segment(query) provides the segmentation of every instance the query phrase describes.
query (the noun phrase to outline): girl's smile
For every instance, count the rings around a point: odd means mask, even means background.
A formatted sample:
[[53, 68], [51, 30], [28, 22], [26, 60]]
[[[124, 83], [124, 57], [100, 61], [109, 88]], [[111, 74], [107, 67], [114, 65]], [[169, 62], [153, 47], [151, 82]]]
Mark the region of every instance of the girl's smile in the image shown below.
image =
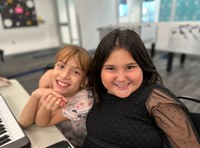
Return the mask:
[[133, 92], [139, 88], [142, 83], [143, 79], [143, 74], [142, 70], [135, 60], [134, 60], [129, 52], [125, 49], [121, 48], [118, 48], [112, 51], [112, 52], [105, 63], [104, 64], [102, 69], [101, 76], [102, 82], [105, 88], [107, 89], [108, 93], [112, 94], [121, 98], [125, 98], [127, 97]]
[[80, 87], [83, 82], [85, 78], [85, 73], [79, 67], [76, 63], [75, 59], [74, 58], [70, 58], [67, 62], [60, 61], [56, 63], [53, 73], [52, 77], [53, 77], [52, 83], [55, 91], [60, 93], [67, 97], [73, 96], [74, 95], [79, 91]]

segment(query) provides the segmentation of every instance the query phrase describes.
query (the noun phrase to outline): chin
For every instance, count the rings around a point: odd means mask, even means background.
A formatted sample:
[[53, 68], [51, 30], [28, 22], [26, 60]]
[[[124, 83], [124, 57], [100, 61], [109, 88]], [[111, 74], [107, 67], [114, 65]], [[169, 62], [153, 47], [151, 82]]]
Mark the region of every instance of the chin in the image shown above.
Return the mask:
[[116, 96], [122, 99], [124, 99], [128, 97], [129, 96], [130, 96], [129, 92], [128, 94], [113, 94]]
[[127, 96], [117, 96], [121, 99], [124, 99], [128, 97], [130, 95], [125, 95]]
[[64, 94], [62, 93], [64, 92], [59, 89], [54, 89], [54, 91], [56, 91], [57, 93]]

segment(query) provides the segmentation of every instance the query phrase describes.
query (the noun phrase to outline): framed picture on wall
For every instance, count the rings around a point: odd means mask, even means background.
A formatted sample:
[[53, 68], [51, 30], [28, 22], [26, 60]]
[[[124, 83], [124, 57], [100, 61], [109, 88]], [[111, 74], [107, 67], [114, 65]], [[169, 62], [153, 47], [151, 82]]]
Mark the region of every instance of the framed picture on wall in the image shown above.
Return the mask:
[[1, 0], [0, 3], [0, 11], [2, 18], [3, 27], [6, 29], [20, 27], [27, 27], [36, 26], [38, 25], [36, 13], [35, 9], [35, 5], [33, 0]]

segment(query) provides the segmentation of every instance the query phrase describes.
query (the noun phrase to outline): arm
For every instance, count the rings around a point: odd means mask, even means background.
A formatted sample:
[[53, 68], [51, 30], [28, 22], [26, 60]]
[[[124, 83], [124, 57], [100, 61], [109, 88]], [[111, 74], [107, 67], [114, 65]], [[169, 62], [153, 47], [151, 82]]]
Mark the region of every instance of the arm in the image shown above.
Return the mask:
[[199, 138], [197, 134], [196, 136], [193, 126], [189, 117], [181, 103], [172, 98], [176, 96], [173, 96], [169, 95], [165, 92], [158, 89], [154, 89], [151, 94], [146, 104], [149, 114], [154, 118], [157, 125], [163, 132], [167, 138], [172, 147], [179, 147], [183, 148], [194, 147], [200, 147]]
[[35, 90], [31, 95], [31, 96], [23, 109], [19, 118], [19, 123], [23, 128], [27, 128], [33, 124], [34, 124], [35, 120], [36, 114], [40, 106], [41, 106], [39, 102], [40, 102], [40, 98], [45, 94], [53, 94], [58, 97], [62, 98], [64, 97], [59, 94], [55, 92], [51, 89], [47, 88], [39, 88]]
[[81, 91], [80, 91], [70, 101], [65, 104], [67, 105], [63, 107], [59, 107], [60, 101], [61, 101], [58, 97], [51, 95], [50, 96], [48, 95], [42, 97], [41, 100], [42, 105], [39, 110], [36, 117], [36, 124], [39, 126], [47, 126], [57, 124], [57, 123], [65, 121], [69, 119], [70, 120], [79, 120], [87, 114], [91, 108], [93, 104], [93, 99], [90, 95], [89, 97], [89, 93], [87, 90], [83, 90]]
[[35, 90], [31, 95], [31, 96], [23, 109], [20, 115], [19, 120], [19, 124], [22, 126], [20, 127], [27, 128], [33, 124], [34, 124], [34, 121], [35, 117], [38, 107], [40, 96], [38, 93], [39, 93], [39, 90]]
[[39, 81], [39, 88], [34, 91], [31, 95], [31, 96], [23, 109], [20, 116], [19, 120], [19, 124], [24, 128], [26, 128], [30, 126], [35, 123], [35, 120], [36, 114], [38, 110], [41, 105], [40, 103], [40, 99], [44, 93], [54, 93], [58, 96], [60, 95], [54, 92], [52, 89], [46, 89], [48, 88], [52, 88], [51, 79], [53, 71], [53, 69], [50, 70], [49, 70], [43, 74]]

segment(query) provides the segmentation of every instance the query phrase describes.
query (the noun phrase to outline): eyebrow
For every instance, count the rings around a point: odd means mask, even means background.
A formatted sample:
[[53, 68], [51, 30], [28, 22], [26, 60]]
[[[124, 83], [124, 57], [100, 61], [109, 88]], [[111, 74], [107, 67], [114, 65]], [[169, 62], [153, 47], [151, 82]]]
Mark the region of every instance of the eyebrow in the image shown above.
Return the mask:
[[[84, 70], [79, 66], [76, 64], [72, 66], [73, 68], [78, 69], [82, 71]], [[59, 60], [58, 62], [57, 60], [57, 63], [60, 62], [63, 64], [67, 65], [67, 60], [65, 63], [63, 60]]]
[[135, 62], [131, 62], [133, 63], [125, 64], [128, 65], [139, 65]]
[[56, 63], [60, 62], [66, 64], [64, 63], [67, 63], [62, 60], [58, 60]]
[[[126, 66], [131, 65], [139, 65], [135, 62], [130, 63], [124, 65]], [[112, 64], [111, 64], [107, 64], [102, 67], [107, 66], [117, 66]]]

